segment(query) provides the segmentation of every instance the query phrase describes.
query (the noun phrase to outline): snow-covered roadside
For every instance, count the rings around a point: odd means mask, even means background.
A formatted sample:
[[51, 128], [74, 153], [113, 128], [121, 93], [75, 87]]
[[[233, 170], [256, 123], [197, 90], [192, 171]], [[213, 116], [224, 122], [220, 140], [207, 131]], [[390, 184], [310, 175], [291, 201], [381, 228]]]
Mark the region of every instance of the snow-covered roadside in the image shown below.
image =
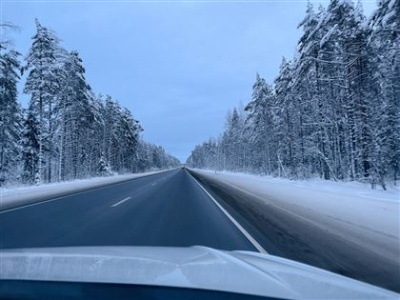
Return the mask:
[[81, 192], [82, 191], [111, 184], [117, 183], [166, 171], [165, 169], [161, 171], [154, 171], [142, 173], [121, 175], [117, 175], [106, 177], [98, 177], [87, 179], [75, 180], [41, 185], [37, 186], [30, 186], [10, 188], [0, 188], [0, 211], [18, 206], [30, 204], [39, 201], [62, 196], [71, 193]]
[[361, 184], [328, 182], [320, 180], [304, 181], [293, 181], [268, 177], [244, 174], [198, 170], [194, 170], [207, 178], [224, 183], [252, 196], [258, 200], [283, 210], [296, 217], [313, 224], [352, 243], [355, 243], [380, 255], [399, 263], [400, 233], [400, 200], [399, 189], [393, 188], [388, 191], [372, 190]]

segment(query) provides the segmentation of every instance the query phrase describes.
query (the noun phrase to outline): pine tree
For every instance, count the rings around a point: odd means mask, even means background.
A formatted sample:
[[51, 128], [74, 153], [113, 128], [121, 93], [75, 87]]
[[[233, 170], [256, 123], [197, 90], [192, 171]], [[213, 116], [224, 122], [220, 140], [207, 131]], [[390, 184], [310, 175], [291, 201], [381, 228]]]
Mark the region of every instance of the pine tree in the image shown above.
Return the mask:
[[374, 50], [374, 56], [376, 67], [373, 74], [374, 78], [378, 83], [376, 97], [380, 101], [374, 116], [374, 131], [372, 135], [372, 140], [374, 156], [371, 162], [372, 168], [382, 185], [385, 176], [391, 173], [394, 183], [400, 177], [400, 96], [400, 18], [400, 5], [399, 1], [393, 0], [380, 0], [377, 9], [373, 15], [370, 22], [371, 33], [369, 38]]
[[265, 80], [256, 73], [256, 81], [253, 86], [253, 91], [252, 98], [248, 105], [244, 108], [248, 113], [246, 120], [246, 131], [249, 137], [249, 141], [253, 150], [248, 155], [253, 159], [250, 163], [251, 166], [261, 172], [269, 174], [273, 171], [274, 158], [273, 151], [274, 151], [273, 138], [272, 109], [275, 100], [273, 94], [272, 87], [267, 84]]
[[[378, 181], [385, 189], [387, 178], [393, 178], [395, 183], [400, 174], [400, 79], [400, 2], [396, 0], [381, 0], [367, 27], [360, 1], [356, 6], [349, 0], [331, 0], [326, 10], [320, 6], [319, 11], [315, 13], [312, 5], [308, 3], [305, 17], [299, 24], [303, 32], [298, 44], [298, 53], [292, 61], [284, 60], [270, 93], [267, 84], [258, 75], [253, 88], [253, 97], [245, 109], [248, 113], [244, 140], [232, 133], [232, 124], [238, 113], [228, 115], [227, 126], [214, 145], [210, 140], [195, 147], [187, 162], [199, 168], [214, 164], [215, 149], [223, 149], [224, 169], [236, 171], [242, 167], [235, 158], [244, 146], [251, 155], [251, 159], [246, 158], [251, 171], [295, 178], [319, 175], [326, 179], [371, 181], [373, 188]], [[229, 149], [232, 139], [236, 144], [235, 148]]]
[[51, 180], [51, 155], [50, 151], [53, 148], [51, 144], [52, 122], [52, 117], [54, 102], [59, 91], [58, 78], [58, 71], [57, 52], [59, 48], [57, 37], [45, 27], [40, 24], [38, 20], [36, 20], [37, 33], [33, 37], [32, 45], [26, 58], [27, 64], [25, 68], [29, 70], [25, 85], [24, 92], [31, 95], [31, 106], [36, 106], [37, 108], [39, 123], [39, 134], [38, 138], [39, 144], [39, 160], [38, 173], [39, 183], [44, 179], [44, 165], [47, 161], [47, 174], [45, 178], [49, 181]]
[[84, 67], [77, 51], [73, 51], [67, 55], [62, 72], [63, 76], [62, 87], [55, 109], [58, 116], [58, 120], [55, 124], [56, 132], [58, 132], [58, 166], [59, 180], [63, 180], [67, 176], [70, 178], [78, 178], [86, 175], [85, 170], [89, 164], [90, 157], [89, 156], [92, 134], [98, 124], [100, 111], [89, 86], [86, 81]]
[[0, 49], [0, 142], [0, 183], [11, 180], [10, 175], [16, 172], [20, 147], [18, 143], [20, 138], [22, 122], [21, 117], [21, 108], [17, 98], [18, 94], [17, 88], [17, 84], [20, 78], [19, 74], [20, 68], [20, 64], [18, 58], [20, 54], [17, 52], [12, 50], [6, 53], [3, 53], [3, 49]]
[[26, 183], [40, 183], [100, 175], [104, 176], [116, 172], [120, 173], [143, 171], [153, 168], [165, 168], [178, 165], [179, 161], [166, 153], [163, 148], [142, 141], [140, 135], [142, 128], [131, 112], [109, 96], [103, 101], [101, 95], [96, 97], [86, 79], [82, 60], [77, 51], [68, 52], [60, 46], [58, 37], [36, 20], [36, 33], [32, 39], [32, 45], [26, 58], [27, 65], [21, 69], [29, 71], [23, 92], [30, 94], [29, 106], [23, 118], [17, 99], [17, 83], [19, 79], [19, 68], [18, 53], [14, 51], [5, 51], [10, 42], [1, 37], [0, 44], [0, 159], [0, 183], [11, 178], [13, 172], [17, 176], [22, 171], [22, 180]]
[[40, 156], [40, 151], [39, 138], [40, 132], [39, 130], [40, 124], [37, 118], [37, 113], [34, 106], [30, 105], [26, 114], [23, 127], [21, 143], [22, 147], [22, 153], [23, 171], [22, 178], [23, 182], [28, 183], [33, 183], [40, 184], [39, 160]]

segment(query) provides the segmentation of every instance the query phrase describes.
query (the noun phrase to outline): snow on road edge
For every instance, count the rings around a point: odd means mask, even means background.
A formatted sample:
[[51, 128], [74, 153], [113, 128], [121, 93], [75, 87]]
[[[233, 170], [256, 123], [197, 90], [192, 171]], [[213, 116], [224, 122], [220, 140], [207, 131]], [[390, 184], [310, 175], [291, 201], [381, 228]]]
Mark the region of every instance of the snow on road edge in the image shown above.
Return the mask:
[[326, 231], [341, 237], [348, 241], [352, 242], [386, 257], [399, 262], [400, 234], [400, 211], [397, 190], [387, 192], [370, 190], [361, 185], [352, 185], [320, 181], [303, 181], [299, 182], [262, 176], [194, 169], [194, 171], [212, 180], [227, 184], [255, 197], [266, 204], [276, 207], [310, 222]]

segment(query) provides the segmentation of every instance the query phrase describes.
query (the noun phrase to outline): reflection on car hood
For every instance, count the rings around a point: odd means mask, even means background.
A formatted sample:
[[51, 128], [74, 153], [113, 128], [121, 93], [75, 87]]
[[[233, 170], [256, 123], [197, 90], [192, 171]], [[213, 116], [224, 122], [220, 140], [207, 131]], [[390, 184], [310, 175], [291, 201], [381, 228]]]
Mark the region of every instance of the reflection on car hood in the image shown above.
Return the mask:
[[194, 288], [241, 293], [290, 299], [345, 299], [369, 299], [396, 298], [398, 294], [370, 285], [303, 264], [266, 254], [238, 251], [222, 251], [197, 246], [188, 248], [142, 247], [72, 247], [5, 250], [1, 251], [1, 279], [41, 280], [87, 282], [140, 284], [175, 287]]

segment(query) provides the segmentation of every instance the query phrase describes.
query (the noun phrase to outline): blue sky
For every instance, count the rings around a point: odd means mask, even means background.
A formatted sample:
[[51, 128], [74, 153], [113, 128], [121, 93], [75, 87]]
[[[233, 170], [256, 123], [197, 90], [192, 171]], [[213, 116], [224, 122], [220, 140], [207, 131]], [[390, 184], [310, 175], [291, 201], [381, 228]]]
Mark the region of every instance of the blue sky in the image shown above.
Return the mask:
[[[226, 112], [240, 103], [246, 104], [251, 96], [251, 88], [257, 71], [271, 83], [277, 74], [282, 56], [292, 57], [295, 52], [297, 40], [301, 33], [296, 27], [304, 15], [307, 1], [142, 1], [138, 2], [130, 1], [13, 1], [1, 0], [2, 21], [9, 21], [21, 27], [21, 32], [11, 34], [15, 48], [25, 55], [28, 50], [35, 30], [34, 19], [38, 18], [41, 23], [55, 31], [62, 41], [62, 45], [69, 50], [78, 50], [83, 60], [88, 81], [96, 93], [109, 94], [131, 110], [144, 127], [144, 139], [163, 146], [168, 152], [185, 161], [194, 146], [211, 136], [216, 136], [222, 131]], [[375, 1], [363, 1], [366, 14], [370, 14], [375, 5]], [[21, 94], [21, 101], [26, 105], [28, 97]], [[316, 6], [323, 1], [316, 1]]]

